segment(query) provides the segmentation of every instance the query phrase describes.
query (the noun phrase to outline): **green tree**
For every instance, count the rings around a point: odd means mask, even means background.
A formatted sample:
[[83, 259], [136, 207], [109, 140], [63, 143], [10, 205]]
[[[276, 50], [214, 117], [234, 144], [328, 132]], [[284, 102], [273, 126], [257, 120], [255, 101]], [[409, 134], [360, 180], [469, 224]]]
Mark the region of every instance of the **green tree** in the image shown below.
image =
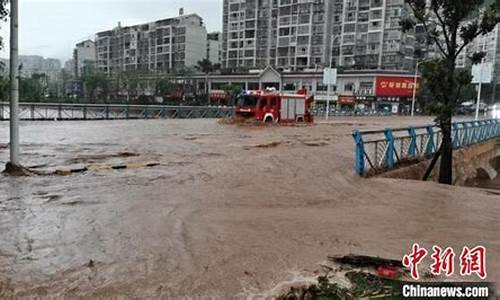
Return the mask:
[[[9, 80], [1, 75], [0, 80], [0, 101], [5, 101], [8, 99], [9, 89]], [[1, 21], [5, 21], [8, 14], [7, 5], [8, 1], [6, 0], [0, 0], [0, 19]], [[5, 63], [2, 60], [0, 63], [0, 73], [3, 73], [5, 71], [6, 67]], [[0, 49], [4, 48], [3, 47], [3, 41], [1, 35], [0, 37]]]
[[139, 70], [134, 70], [132, 71], [125, 71], [118, 74], [116, 79], [118, 86], [117, 92], [125, 92], [127, 95], [127, 103], [133, 99], [137, 100], [139, 96], [143, 95], [149, 87], [148, 83], [153, 76], [149, 71]]
[[[7, 7], [8, 0], [0, 0], [0, 19], [1, 21], [5, 21], [9, 13]], [[3, 47], [2, 37], [0, 37], [0, 49], [4, 48]]]
[[214, 64], [209, 60], [205, 58], [205, 59], [202, 60], [197, 62], [197, 65], [194, 67], [198, 70], [206, 74], [208, 74], [216, 71], [220, 69], [220, 64]]
[[155, 80], [155, 95], [162, 96], [162, 97], [167, 95], [173, 91], [175, 90], [175, 85], [170, 78], [166, 77], [162, 77]]
[[82, 80], [84, 85], [86, 96], [89, 100], [94, 102], [98, 100], [98, 97], [103, 97], [105, 101], [109, 93], [110, 87], [110, 81], [106, 75], [102, 73], [95, 73], [93, 74], [87, 74], [83, 76]]
[[221, 69], [221, 65], [219, 64], [213, 64], [210, 60], [205, 58], [204, 60], [198, 61], [196, 66], [195, 67], [196, 69], [200, 71], [206, 75], [205, 80], [205, 94], [208, 94], [208, 78], [209, 74]]
[[231, 104], [235, 98], [242, 92], [242, 86], [235, 84], [227, 84], [222, 87], [222, 90], [224, 90], [229, 100], [228, 100]]
[[3, 76], [1, 76], [0, 79], [0, 101], [7, 101], [9, 97], [9, 89], [10, 83], [8, 79]]
[[[441, 129], [443, 138], [441, 146], [433, 160], [427, 173], [429, 174], [436, 162], [438, 157], [441, 156], [441, 162], [439, 174], [439, 182], [443, 184], [452, 184], [453, 149], [452, 144], [452, 117], [459, 104], [459, 98], [464, 86], [470, 84], [472, 78], [466, 70], [456, 70], [456, 60], [460, 53], [477, 37], [492, 31], [500, 19], [498, 13], [500, 6], [500, 0], [490, 1], [487, 5], [484, 0], [468, 0], [464, 1], [450, 0], [405, 0], [414, 13], [401, 21], [403, 31], [414, 29], [417, 24], [423, 26], [428, 43], [433, 45], [441, 56], [426, 64], [422, 73], [425, 83], [433, 98], [432, 112], [437, 116], [436, 123]], [[484, 57], [485, 53], [475, 53], [471, 57], [472, 63], [478, 63]]]
[[32, 102], [40, 102], [44, 99], [47, 94], [48, 84], [48, 80], [46, 74], [34, 74], [28, 78], [21, 77], [19, 87], [20, 87], [19, 91], [20, 99], [21, 101]]

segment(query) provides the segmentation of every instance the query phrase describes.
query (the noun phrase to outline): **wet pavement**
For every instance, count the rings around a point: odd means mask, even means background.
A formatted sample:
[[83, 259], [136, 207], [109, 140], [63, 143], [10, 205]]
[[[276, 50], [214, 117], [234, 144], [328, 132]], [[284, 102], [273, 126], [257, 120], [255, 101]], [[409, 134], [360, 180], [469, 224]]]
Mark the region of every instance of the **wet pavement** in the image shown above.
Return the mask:
[[[482, 189], [442, 186], [432, 183], [386, 179], [360, 179], [353, 172], [353, 144], [351, 135], [352, 129], [378, 129], [430, 123], [431, 118], [345, 118], [313, 126], [256, 128], [221, 125], [215, 120], [170, 120], [71, 122], [26, 122], [21, 127], [22, 159], [25, 165], [41, 170], [86, 165], [93, 167], [89, 172], [67, 176], [0, 177], [0, 298], [15, 296], [110, 298], [176, 298], [182, 296], [206, 296], [220, 298], [251, 295], [270, 288], [299, 272], [313, 271], [328, 255], [355, 253], [400, 259], [415, 241], [429, 248], [435, 244], [457, 248], [481, 244], [487, 246], [489, 280], [497, 281], [500, 270], [500, 221], [500, 195]], [[0, 121], [0, 165], [8, 161], [8, 123]], [[108, 167], [116, 164], [136, 166], [125, 170], [113, 170]], [[148, 163], [161, 163], [154, 167], [143, 167]]]

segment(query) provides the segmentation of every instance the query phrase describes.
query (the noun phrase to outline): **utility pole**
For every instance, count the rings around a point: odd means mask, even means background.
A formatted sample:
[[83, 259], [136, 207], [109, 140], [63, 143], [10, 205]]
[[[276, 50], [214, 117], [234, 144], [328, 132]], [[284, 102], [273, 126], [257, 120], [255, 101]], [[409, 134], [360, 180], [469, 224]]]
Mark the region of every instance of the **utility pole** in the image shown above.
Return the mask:
[[326, 120], [329, 120], [330, 109], [330, 105], [331, 89], [333, 84], [336, 84], [336, 71], [334, 72], [332, 68], [333, 64], [333, 62], [331, 58], [330, 59], [330, 64], [327, 72], [326, 73], [324, 69], [323, 83], [328, 85], [327, 86], [327, 91], [326, 112]]
[[424, 62], [422, 61], [417, 61], [416, 67], [415, 70], [414, 83], [413, 90], [413, 94], [411, 110], [411, 117], [414, 117], [415, 106], [416, 100], [417, 87], [418, 81], [418, 73], [420, 64]]
[[10, 164], [15, 168], [20, 166], [19, 153], [20, 153], [19, 144], [19, 68], [18, 45], [18, 0], [10, 0], [11, 5], [10, 34]]
[[[480, 74], [478, 90], [477, 101], [476, 106], [475, 119], [476, 121], [479, 120], [479, 115], [481, 98], [482, 88], [483, 77], [484, 69], [484, 65], [486, 61], [486, 54], [485, 57], [483, 57], [480, 68]], [[483, 48], [483, 52], [487, 51], [486, 50], [486, 36], [484, 36]]]
[[327, 97], [326, 114], [326, 120], [329, 120], [330, 109], [330, 105], [331, 89], [331, 84], [328, 84], [327, 87]]

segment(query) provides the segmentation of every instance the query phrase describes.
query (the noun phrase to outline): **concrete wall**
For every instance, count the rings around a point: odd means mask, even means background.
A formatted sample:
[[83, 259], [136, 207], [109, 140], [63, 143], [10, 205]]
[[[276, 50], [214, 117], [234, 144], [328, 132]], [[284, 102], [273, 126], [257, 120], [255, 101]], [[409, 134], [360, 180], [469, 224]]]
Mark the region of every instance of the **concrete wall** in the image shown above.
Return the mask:
[[[487, 142], [471, 146], [454, 152], [453, 171], [453, 181], [455, 185], [464, 185], [468, 180], [476, 178], [480, 172], [488, 174], [491, 180], [495, 179], [498, 175], [498, 168], [500, 165], [494, 165], [499, 162], [500, 152], [500, 147], [495, 139]], [[415, 180], [421, 180], [431, 161], [427, 160], [416, 164], [384, 173], [379, 177], [388, 178], [408, 179]], [[431, 176], [434, 181], [437, 181], [439, 174], [439, 160]]]
[[493, 159], [500, 156], [500, 148], [495, 140], [472, 146], [454, 153], [454, 183], [458, 185], [463, 185], [468, 180], [477, 177], [479, 170], [482, 170], [488, 174], [491, 180], [496, 178], [498, 175], [496, 168], [491, 163]]

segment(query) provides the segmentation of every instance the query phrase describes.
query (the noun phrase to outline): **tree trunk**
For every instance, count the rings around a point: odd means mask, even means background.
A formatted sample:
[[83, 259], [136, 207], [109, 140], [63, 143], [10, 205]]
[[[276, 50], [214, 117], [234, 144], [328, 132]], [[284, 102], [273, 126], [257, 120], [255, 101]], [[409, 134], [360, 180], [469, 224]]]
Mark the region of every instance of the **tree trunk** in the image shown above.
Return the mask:
[[439, 183], [451, 185], [453, 180], [452, 176], [453, 170], [453, 156], [452, 133], [452, 128], [451, 113], [441, 123], [440, 125], [442, 132], [441, 161], [439, 175]]
[[441, 155], [442, 151], [442, 147], [440, 147], [438, 151], [435, 153], [433, 158], [424, 175], [422, 180], [425, 181], [427, 181], [432, 173], [436, 164], [438, 160]]

